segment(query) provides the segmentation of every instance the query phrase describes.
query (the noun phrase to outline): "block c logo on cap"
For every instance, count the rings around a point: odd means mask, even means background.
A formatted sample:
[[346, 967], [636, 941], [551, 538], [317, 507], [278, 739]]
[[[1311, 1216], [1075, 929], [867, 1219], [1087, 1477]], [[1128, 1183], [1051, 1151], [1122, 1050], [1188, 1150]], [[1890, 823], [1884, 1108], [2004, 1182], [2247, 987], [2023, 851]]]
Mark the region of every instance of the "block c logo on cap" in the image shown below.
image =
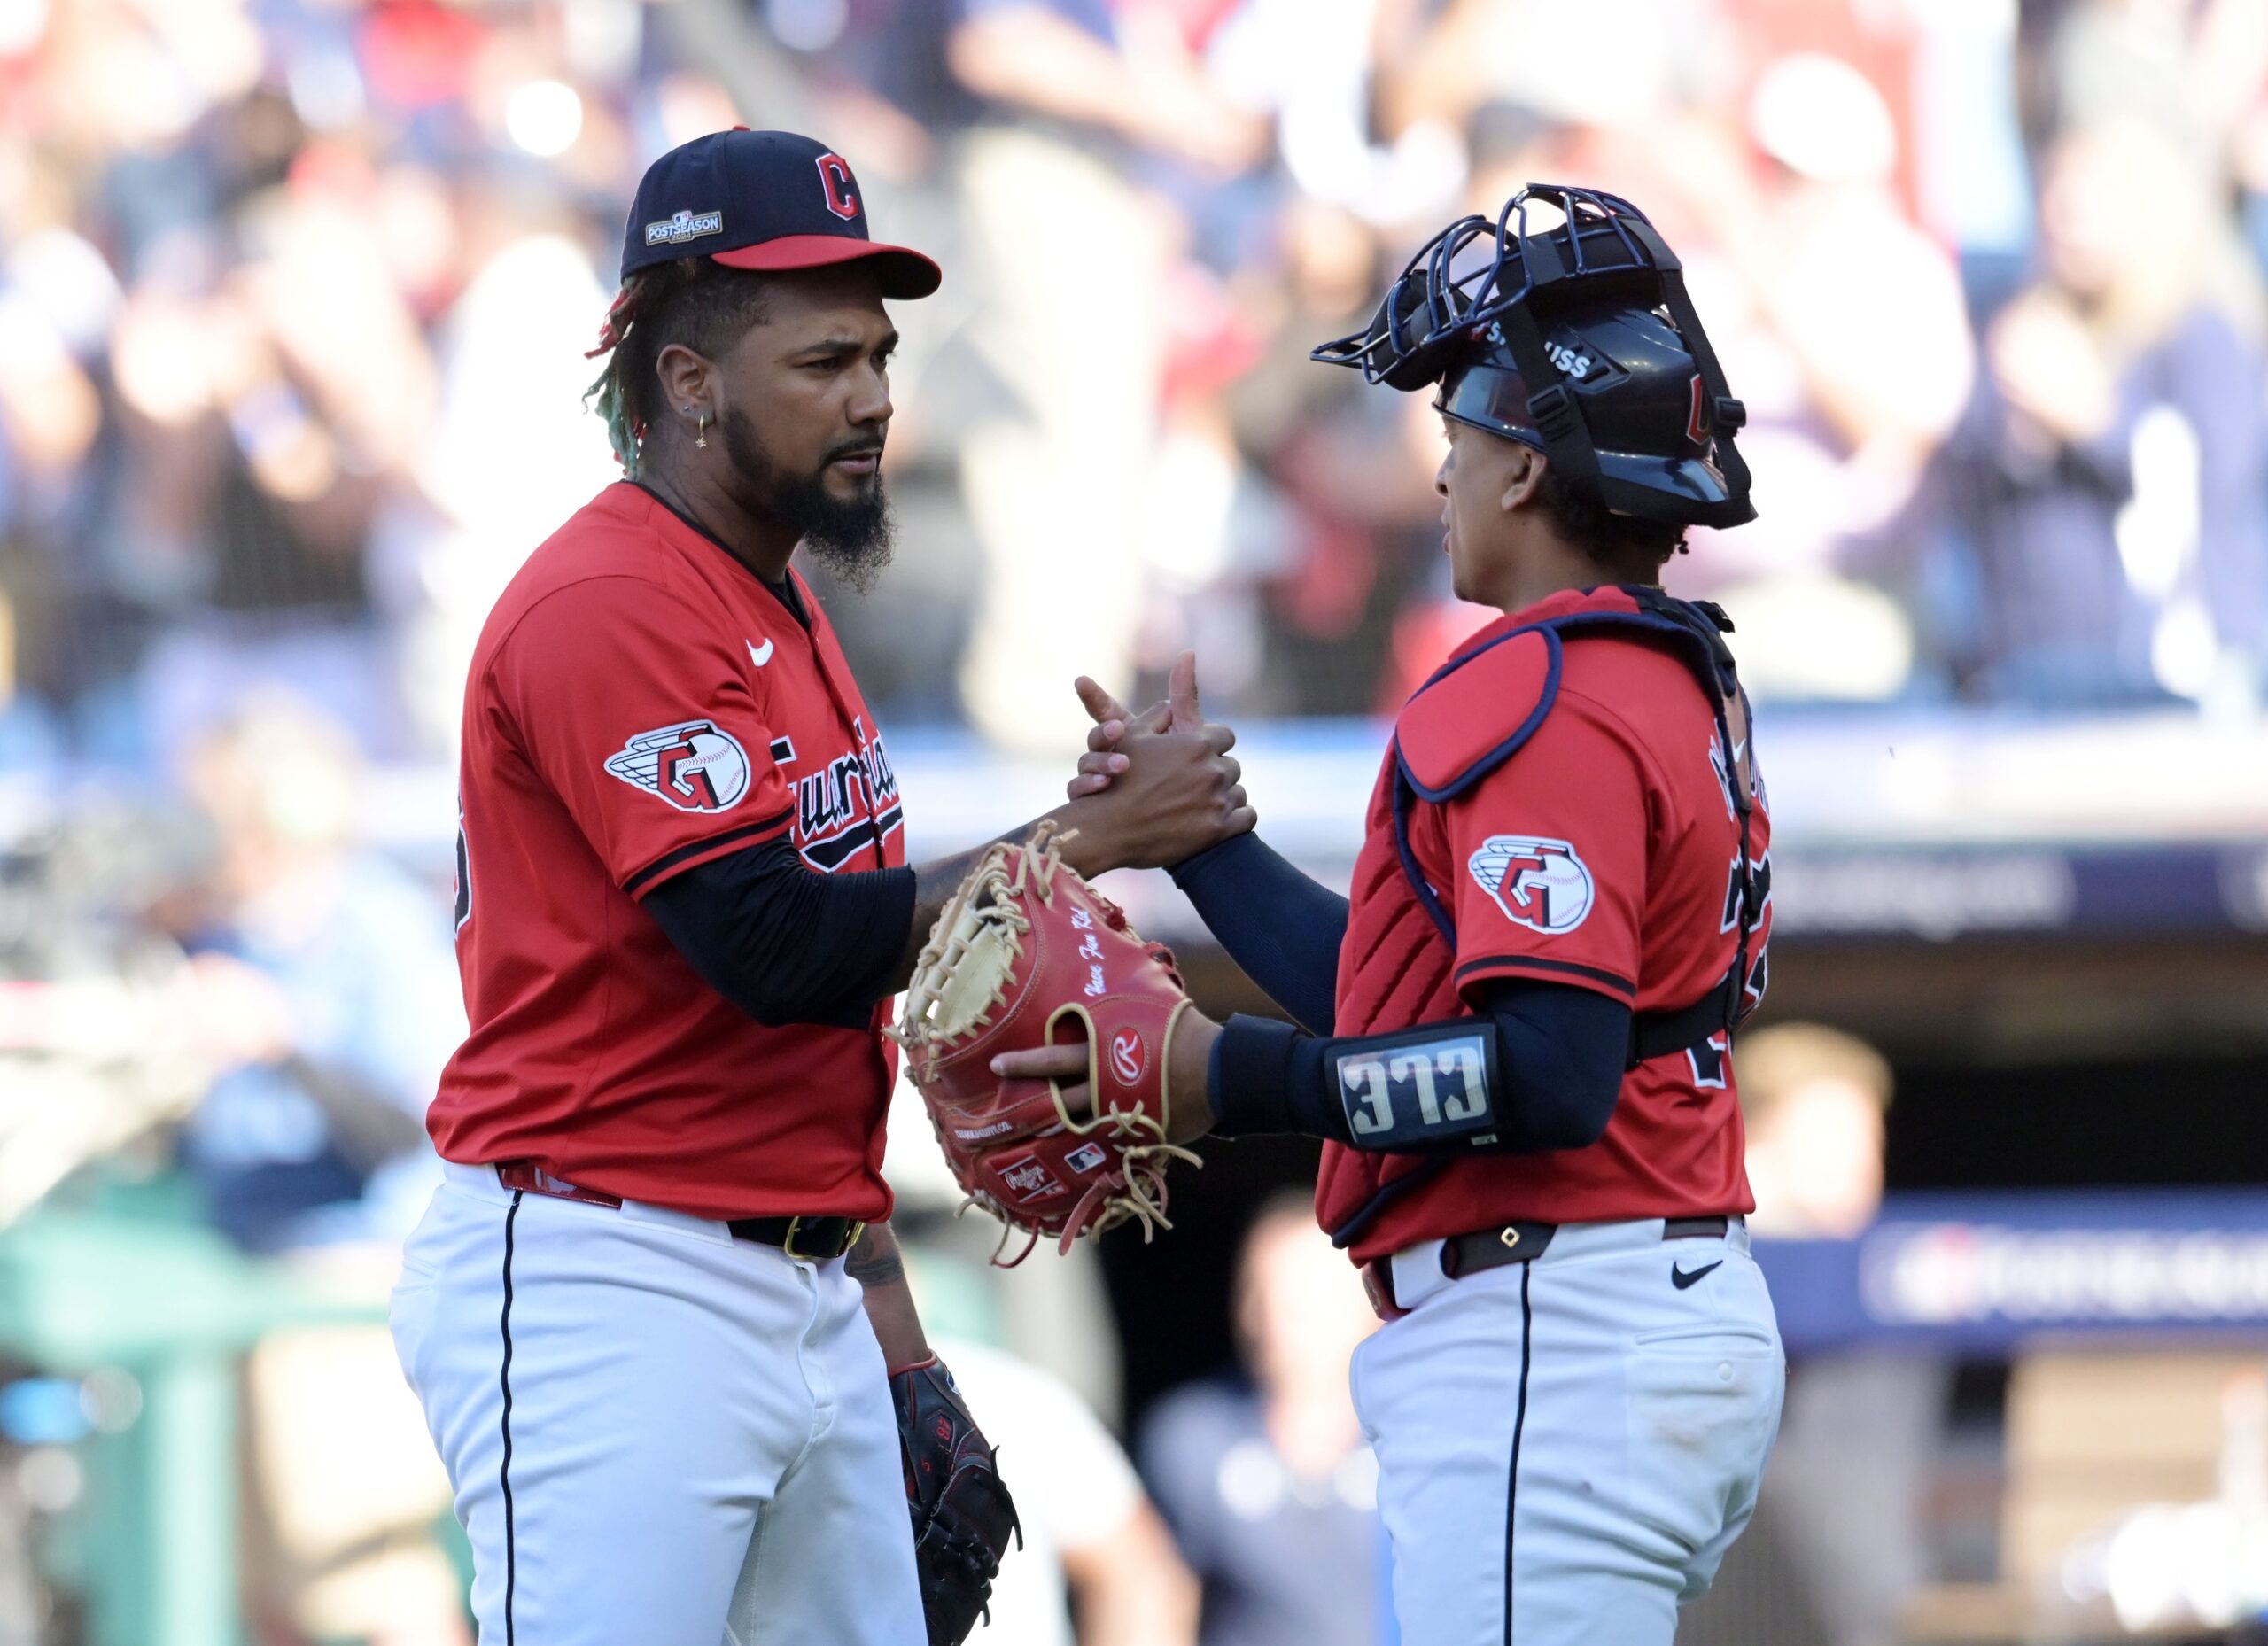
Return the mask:
[[827, 208], [835, 215], [846, 221], [855, 220], [860, 208], [854, 179], [847, 163], [839, 156], [830, 151], [817, 158], [816, 163], [822, 180]]

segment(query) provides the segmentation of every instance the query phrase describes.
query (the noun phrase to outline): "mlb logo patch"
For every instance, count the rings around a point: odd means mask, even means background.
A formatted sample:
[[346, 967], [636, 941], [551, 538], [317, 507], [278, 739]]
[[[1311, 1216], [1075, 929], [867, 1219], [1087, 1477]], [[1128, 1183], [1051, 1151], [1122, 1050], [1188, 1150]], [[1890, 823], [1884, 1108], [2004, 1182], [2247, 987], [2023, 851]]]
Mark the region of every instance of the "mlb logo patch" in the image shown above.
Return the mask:
[[1101, 1168], [1109, 1159], [1107, 1152], [1096, 1144], [1087, 1143], [1065, 1155], [1065, 1162], [1070, 1169], [1082, 1174], [1091, 1173]]

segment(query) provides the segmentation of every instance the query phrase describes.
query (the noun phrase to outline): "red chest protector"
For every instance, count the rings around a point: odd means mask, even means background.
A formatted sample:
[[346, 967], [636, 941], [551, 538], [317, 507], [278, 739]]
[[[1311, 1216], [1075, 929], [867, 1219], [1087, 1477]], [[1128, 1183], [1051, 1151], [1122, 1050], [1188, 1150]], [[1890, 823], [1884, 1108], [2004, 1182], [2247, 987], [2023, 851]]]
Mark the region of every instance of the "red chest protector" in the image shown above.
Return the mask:
[[[1458, 937], [1452, 914], [1420, 862], [1412, 828], [1425, 827], [1422, 807], [1443, 806], [1489, 776], [1534, 736], [1558, 695], [1565, 645], [1591, 636], [1643, 636], [1663, 645], [1683, 663], [1711, 704], [1721, 749], [1735, 751], [1727, 704], [1744, 700], [1724, 634], [1733, 625], [1712, 602], [1679, 601], [1651, 586], [1627, 586], [1598, 591], [1582, 607], [1514, 626], [1455, 656], [1421, 686], [1402, 710], [1372, 804], [1371, 835], [1357, 867], [1348, 936], [1341, 958], [1334, 1029], [1341, 1035], [1377, 1032], [1463, 1013], [1452, 979]], [[1751, 976], [1751, 942], [1767, 890], [1751, 862], [1753, 792], [1737, 754], [1728, 756], [1725, 788], [1739, 822], [1738, 918], [1735, 961], [1717, 984], [1683, 1007], [1634, 1013], [1626, 1068], [1729, 1034], [1761, 998], [1763, 978]], [[1378, 1175], [1373, 1191], [1351, 1208], [1332, 1204], [1334, 1243], [1352, 1246], [1391, 1202], [1435, 1176], [1458, 1156], [1361, 1157]], [[1475, 703], [1487, 702], [1496, 711], [1476, 716]], [[1456, 692], [1434, 690], [1456, 675]]]

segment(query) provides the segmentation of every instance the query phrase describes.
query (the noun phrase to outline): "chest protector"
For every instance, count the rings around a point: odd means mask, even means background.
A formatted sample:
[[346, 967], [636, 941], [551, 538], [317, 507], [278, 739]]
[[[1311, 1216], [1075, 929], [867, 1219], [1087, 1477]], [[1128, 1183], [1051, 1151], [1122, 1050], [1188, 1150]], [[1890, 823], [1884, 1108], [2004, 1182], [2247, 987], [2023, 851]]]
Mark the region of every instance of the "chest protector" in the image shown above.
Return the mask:
[[[1394, 943], [1400, 918], [1389, 912], [1372, 934], [1359, 905], [1350, 931], [1337, 1015], [1339, 1034], [1371, 1032], [1457, 1011], [1451, 978], [1458, 937], [1451, 911], [1426, 875], [1410, 838], [1418, 804], [1444, 805], [1481, 781], [1524, 747], [1550, 715], [1559, 690], [1564, 646], [1593, 636], [1641, 637], [1662, 645], [1683, 663], [1711, 705], [1720, 749], [1726, 751], [1725, 789], [1739, 827], [1735, 959], [1720, 981], [1698, 998], [1677, 1008], [1635, 1013], [1625, 1068], [1731, 1034], [1758, 1003], [1750, 983], [1751, 939], [1760, 920], [1765, 887], [1751, 861], [1754, 788], [1731, 731], [1728, 704], [1744, 701], [1725, 635], [1732, 621], [1713, 602], [1679, 601], [1650, 586], [1625, 586], [1600, 592], [1582, 608], [1518, 625], [1449, 660], [1414, 693], [1399, 717], [1381, 784], [1394, 856], [1410, 897], [1441, 936], [1439, 950], [1417, 933]], [[1407, 1161], [1407, 1169], [1387, 1175], [1391, 1156], [1379, 1159], [1378, 1188], [1332, 1230], [1335, 1244], [1351, 1246], [1391, 1201], [1436, 1175], [1456, 1157], [1441, 1153]], [[1475, 700], [1507, 706], [1521, 717], [1507, 734], [1501, 716], [1474, 716]], [[1433, 690], [1453, 675], [1460, 676], [1455, 694]], [[1400, 899], [1362, 899], [1372, 907]]]

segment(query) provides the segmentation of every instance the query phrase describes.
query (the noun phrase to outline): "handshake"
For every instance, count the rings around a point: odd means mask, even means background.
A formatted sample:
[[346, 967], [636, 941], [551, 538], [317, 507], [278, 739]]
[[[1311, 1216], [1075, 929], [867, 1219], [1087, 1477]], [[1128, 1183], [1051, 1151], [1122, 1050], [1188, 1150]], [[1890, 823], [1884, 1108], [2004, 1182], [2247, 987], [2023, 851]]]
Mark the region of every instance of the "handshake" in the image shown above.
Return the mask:
[[1137, 717], [1085, 677], [1076, 686], [1095, 724], [1065, 805], [1041, 820], [1027, 838], [990, 847], [944, 909], [914, 966], [894, 1037], [901, 1044], [948, 1162], [968, 1198], [1028, 1238], [1016, 1262], [1043, 1237], [1069, 1243], [1131, 1220], [1149, 1233], [1166, 1226], [1167, 1169], [1212, 1122], [1207, 1070], [1218, 1027], [1192, 1008], [1169, 951], [1144, 938], [1085, 878], [1117, 867], [1171, 866], [1254, 827], [1229, 728], [1203, 721], [1191, 654], [1175, 664], [1166, 702]]
[[1240, 765], [1230, 756], [1236, 736], [1227, 726], [1205, 722], [1200, 703], [1194, 654], [1184, 652], [1172, 667], [1167, 700], [1136, 716], [1098, 683], [1082, 676], [1075, 686], [1095, 726], [1067, 791], [1068, 804], [1052, 814], [1063, 862], [1089, 879], [1116, 867], [1170, 867], [1255, 826], [1256, 816], [1242, 787]]

